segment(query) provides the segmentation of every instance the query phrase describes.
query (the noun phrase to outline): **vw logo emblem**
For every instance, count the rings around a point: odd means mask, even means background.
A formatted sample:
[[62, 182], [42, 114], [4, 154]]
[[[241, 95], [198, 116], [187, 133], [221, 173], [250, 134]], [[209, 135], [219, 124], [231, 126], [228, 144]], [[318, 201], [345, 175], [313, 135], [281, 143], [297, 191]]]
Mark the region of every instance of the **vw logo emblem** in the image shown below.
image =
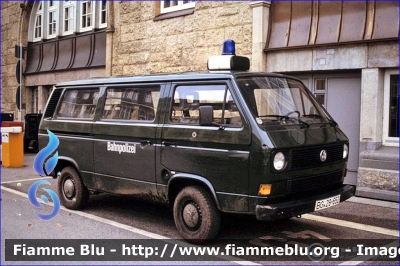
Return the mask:
[[320, 159], [322, 162], [326, 161], [327, 157], [327, 153], [326, 150], [322, 150], [320, 153]]

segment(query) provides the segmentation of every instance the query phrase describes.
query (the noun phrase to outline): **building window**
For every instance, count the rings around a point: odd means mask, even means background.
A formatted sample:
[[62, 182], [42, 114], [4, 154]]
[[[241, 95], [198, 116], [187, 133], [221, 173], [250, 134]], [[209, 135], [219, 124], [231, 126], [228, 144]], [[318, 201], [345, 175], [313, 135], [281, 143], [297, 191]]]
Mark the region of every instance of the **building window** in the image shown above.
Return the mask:
[[161, 13], [166, 13], [181, 10], [185, 9], [194, 8], [195, 6], [195, 2], [193, 1], [161, 1]]
[[35, 2], [32, 13], [30, 24], [29, 41], [37, 42], [42, 40], [55, 38], [59, 35], [63, 36], [71, 34], [75, 32], [83, 32], [92, 30], [95, 28], [105, 28], [107, 25], [107, 1], [41, 1], [39, 2]]
[[70, 1], [64, 1], [64, 9], [63, 20], [64, 22], [63, 35], [72, 34], [75, 30], [75, 16], [74, 18], [75, 12], [75, 6], [74, 2]]
[[84, 30], [91, 29], [92, 23], [91, 25], [92, 11], [92, 5], [91, 1], [83, 1], [81, 4], [81, 29]]
[[35, 18], [34, 35], [34, 41], [39, 40], [42, 38], [42, 3], [39, 3], [39, 4]]
[[314, 86], [314, 96], [315, 96], [318, 103], [325, 107], [326, 105], [326, 79], [315, 79]]
[[55, 1], [48, 1], [48, 13], [47, 20], [48, 18], [47, 25], [48, 25], [47, 32], [47, 38], [52, 38], [56, 37], [57, 33], [58, 12], [58, 9], [56, 4]]
[[399, 75], [391, 75], [390, 78], [390, 82], [389, 103], [389, 137], [399, 137], [399, 130], [398, 126], [399, 126], [398, 122], [399, 118], [398, 107], [398, 99], [399, 101], [398, 92], [398, 83]]
[[101, 4], [100, 17], [101, 15], [100, 20], [100, 27], [105, 27], [107, 24], [107, 11], [106, 6], [107, 8], [106, 1], [102, 1]]
[[384, 89], [384, 128], [383, 132], [384, 136], [384, 144], [390, 146], [399, 146], [399, 108], [398, 110], [399, 102], [399, 92], [398, 88], [399, 80], [399, 74], [398, 70], [389, 70], [385, 72]]

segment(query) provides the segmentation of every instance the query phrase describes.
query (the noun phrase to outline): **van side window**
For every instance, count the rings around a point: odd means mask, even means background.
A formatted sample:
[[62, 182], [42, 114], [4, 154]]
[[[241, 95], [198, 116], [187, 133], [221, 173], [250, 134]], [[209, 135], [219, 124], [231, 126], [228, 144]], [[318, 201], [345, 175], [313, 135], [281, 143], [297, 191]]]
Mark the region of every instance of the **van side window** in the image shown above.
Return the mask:
[[199, 106], [213, 106], [214, 122], [216, 123], [236, 127], [242, 126], [242, 123], [239, 111], [227, 86], [225, 85], [200, 85], [190, 86], [186, 85], [176, 87], [174, 94], [174, 99], [170, 119], [172, 123], [181, 123], [197, 125], [199, 124]]
[[105, 119], [130, 120], [137, 120], [154, 121], [159, 100], [160, 94], [160, 86], [153, 86], [151, 87], [127, 87], [107, 88], [106, 93], [106, 98], [102, 118]]
[[66, 90], [62, 97], [61, 105], [56, 115], [57, 118], [64, 119], [69, 119], [73, 118], [82, 119], [93, 119], [95, 114], [96, 106], [98, 101], [99, 95], [99, 88], [94, 88], [92, 89], [76, 89]]

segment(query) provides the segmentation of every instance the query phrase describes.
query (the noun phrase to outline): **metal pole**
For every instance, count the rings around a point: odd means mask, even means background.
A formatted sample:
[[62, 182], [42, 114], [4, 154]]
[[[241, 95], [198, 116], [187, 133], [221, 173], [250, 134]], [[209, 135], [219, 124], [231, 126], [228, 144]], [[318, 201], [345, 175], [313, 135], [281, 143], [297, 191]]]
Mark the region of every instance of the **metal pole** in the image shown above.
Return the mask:
[[19, 75], [20, 83], [19, 104], [20, 105], [19, 108], [18, 121], [22, 121], [22, 84], [23, 86], [22, 77], [22, 69], [23, 61], [22, 63], [23, 57], [23, 50], [22, 43], [20, 43], [20, 64]]

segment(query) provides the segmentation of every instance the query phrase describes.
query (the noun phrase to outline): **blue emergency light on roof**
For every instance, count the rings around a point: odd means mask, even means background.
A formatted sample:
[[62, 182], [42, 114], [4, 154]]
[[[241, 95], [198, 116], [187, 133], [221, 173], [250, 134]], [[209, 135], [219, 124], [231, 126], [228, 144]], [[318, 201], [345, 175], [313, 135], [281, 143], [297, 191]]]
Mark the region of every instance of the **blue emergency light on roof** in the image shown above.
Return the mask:
[[232, 40], [225, 40], [222, 47], [222, 55], [209, 57], [207, 64], [208, 70], [237, 70], [246, 71], [250, 69], [250, 63], [249, 58], [235, 55], [235, 42]]
[[222, 56], [223, 55], [236, 55], [235, 52], [235, 42], [232, 40], [225, 40], [223, 44]]

